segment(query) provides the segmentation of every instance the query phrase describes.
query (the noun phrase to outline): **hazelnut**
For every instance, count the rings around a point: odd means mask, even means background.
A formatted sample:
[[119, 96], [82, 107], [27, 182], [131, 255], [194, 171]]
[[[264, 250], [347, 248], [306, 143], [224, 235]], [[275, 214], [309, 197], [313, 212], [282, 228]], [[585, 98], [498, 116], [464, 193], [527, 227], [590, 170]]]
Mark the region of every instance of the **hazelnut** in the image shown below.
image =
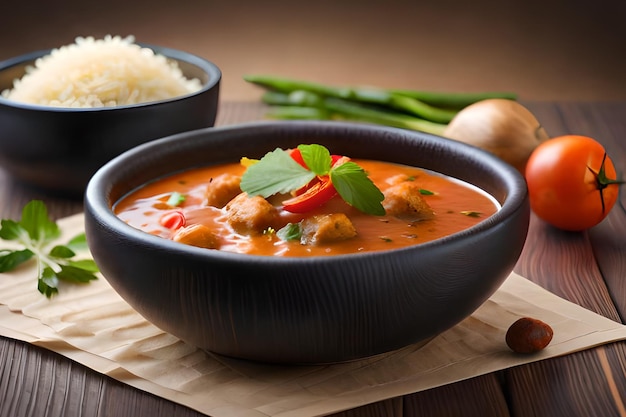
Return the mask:
[[549, 325], [540, 320], [527, 317], [519, 319], [510, 326], [506, 334], [506, 342], [510, 349], [517, 353], [534, 353], [542, 350], [549, 344], [553, 336], [553, 330]]

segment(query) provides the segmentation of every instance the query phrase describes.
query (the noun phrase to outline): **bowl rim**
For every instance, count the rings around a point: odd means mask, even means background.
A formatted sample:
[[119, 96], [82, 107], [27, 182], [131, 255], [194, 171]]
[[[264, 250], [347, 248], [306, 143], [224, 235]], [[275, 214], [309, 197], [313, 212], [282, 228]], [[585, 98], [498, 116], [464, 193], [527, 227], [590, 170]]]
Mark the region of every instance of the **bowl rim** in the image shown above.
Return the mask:
[[[528, 194], [525, 180], [516, 169], [486, 151], [470, 145], [427, 133], [410, 131], [392, 127], [333, 121], [255, 121], [190, 131], [168, 136], [136, 147], [123, 153], [102, 166], [92, 177], [87, 186], [84, 197], [85, 214], [117, 236], [125, 236], [144, 247], [151, 247], [171, 253], [182, 254], [197, 259], [231, 262], [244, 261], [257, 264], [294, 263], [299, 264], [343, 262], [348, 259], [359, 259], [363, 257], [384, 258], [394, 254], [405, 254], [410, 256], [411, 252], [421, 249], [437, 248], [451, 244], [458, 243], [475, 235], [488, 232], [500, 226], [501, 222], [522, 210], [529, 210]], [[443, 139], [445, 146], [464, 148], [481, 160], [488, 161], [501, 176], [507, 188], [505, 200], [497, 212], [470, 227], [460, 231], [431, 241], [396, 249], [358, 253], [342, 254], [330, 256], [284, 257], [246, 254], [217, 250], [208, 250], [176, 242], [135, 229], [120, 219], [113, 210], [116, 201], [110, 202], [109, 195], [113, 186], [108, 177], [121, 167], [127, 166], [129, 160], [150, 154], [152, 149], [163, 147], [173, 148], [176, 142], [194, 140], [197, 136], [214, 135], [236, 131], [267, 129], [275, 128], [298, 129], [350, 129], [356, 132], [375, 131], [384, 134], [399, 134], [416, 137], [420, 136], [428, 141], [438, 141]], [[172, 171], [154, 180], [181, 171]]]
[[[157, 54], [163, 55], [167, 58], [193, 65], [199, 68], [208, 75], [208, 80], [198, 91], [161, 100], [117, 106], [99, 107], [66, 107], [50, 106], [21, 102], [6, 98], [1, 93], [5, 90], [0, 90], [0, 105], [35, 111], [41, 111], [65, 113], [85, 113], [105, 111], [109, 112], [135, 108], [144, 108], [178, 101], [200, 95], [219, 86], [222, 76], [220, 68], [213, 62], [201, 56], [179, 49], [138, 42], [134, 42], [141, 47], [151, 49]], [[0, 61], [0, 72], [22, 64], [33, 62], [37, 59], [49, 54], [58, 47], [33, 51]]]

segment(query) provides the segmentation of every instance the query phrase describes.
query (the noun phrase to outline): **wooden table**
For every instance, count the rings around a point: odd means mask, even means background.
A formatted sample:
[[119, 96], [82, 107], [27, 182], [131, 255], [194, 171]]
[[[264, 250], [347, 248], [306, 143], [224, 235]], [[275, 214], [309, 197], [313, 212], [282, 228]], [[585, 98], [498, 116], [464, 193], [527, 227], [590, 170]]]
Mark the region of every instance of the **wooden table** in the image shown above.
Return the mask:
[[[344, 417], [369, 416], [373, 417], [410, 416], [626, 416], [626, 342], [617, 342], [577, 353], [513, 368], [430, 390], [373, 404], [338, 414]], [[88, 417], [92, 416], [181, 417], [201, 415], [194, 411], [122, 384], [52, 352], [12, 339], [0, 338], [0, 417], [41, 416]], [[556, 230], [533, 216], [526, 245], [515, 271], [558, 295], [613, 320], [622, 322], [626, 320], [626, 192], [622, 191], [619, 202], [604, 222], [587, 232], [571, 233]], [[528, 106], [553, 136], [570, 133], [592, 136], [604, 144], [622, 176], [626, 170], [626, 102], [596, 103], [562, 103], [528, 102]], [[0, 218], [19, 218], [22, 206], [32, 199], [44, 199], [53, 217], [58, 218], [82, 211], [82, 202], [55, 198], [14, 183], [0, 170]], [[225, 103], [221, 107], [217, 124], [222, 125], [263, 118], [263, 108], [258, 103]]]

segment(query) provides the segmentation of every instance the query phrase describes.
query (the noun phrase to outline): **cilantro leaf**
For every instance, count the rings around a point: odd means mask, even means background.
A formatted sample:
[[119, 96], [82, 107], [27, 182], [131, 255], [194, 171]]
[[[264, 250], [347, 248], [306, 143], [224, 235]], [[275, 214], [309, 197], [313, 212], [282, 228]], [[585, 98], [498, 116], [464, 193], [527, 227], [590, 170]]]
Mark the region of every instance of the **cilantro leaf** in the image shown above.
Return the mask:
[[22, 211], [22, 219], [18, 222], [6, 219], [0, 221], [0, 238], [4, 240], [16, 240], [25, 247], [19, 250], [0, 250], [0, 272], [8, 272], [34, 257], [37, 263], [37, 289], [48, 298], [58, 293], [58, 286], [59, 280], [63, 280], [78, 283], [85, 283], [97, 278], [98, 267], [92, 259], [74, 260], [77, 250], [87, 249], [86, 238], [83, 232], [73, 238], [65, 245], [55, 245], [48, 250], [54, 240], [60, 237], [61, 230], [57, 223], [49, 218], [47, 209], [44, 203], [38, 200], [33, 200], [25, 205]]
[[9, 250], [0, 250], [0, 272], [6, 272], [11, 270], [23, 263], [32, 258], [33, 252], [27, 249], [17, 250], [13, 251]]
[[78, 267], [74, 265], [62, 265], [60, 270], [57, 274], [58, 279], [70, 282], [81, 283], [85, 283], [98, 278], [93, 274], [93, 273], [82, 268]]
[[324, 146], [312, 144], [310, 145], [299, 145], [298, 148], [307, 167], [314, 173], [319, 176], [327, 175], [331, 167], [332, 163], [330, 152]]
[[316, 176], [313, 172], [303, 167], [294, 160], [288, 153], [278, 147], [273, 151], [268, 153], [256, 163], [248, 167], [242, 176], [240, 186], [242, 190], [250, 196], [260, 195], [265, 198], [278, 193], [287, 193], [302, 187], [312, 180]]
[[20, 225], [18, 222], [8, 219], [3, 219], [0, 223], [0, 237], [4, 240], [18, 240], [23, 234], [27, 233]]
[[36, 242], [45, 243], [54, 240], [60, 236], [60, 229], [57, 224], [49, 219], [47, 209], [44, 203], [38, 200], [33, 200], [26, 204], [22, 211], [22, 217], [19, 223], [22, 228], [27, 231], [31, 239]]
[[49, 255], [52, 257], [61, 258], [70, 258], [76, 255], [77, 254], [68, 247], [63, 245], [58, 245], [54, 247], [50, 251]]
[[85, 233], [81, 233], [77, 235], [70, 239], [66, 246], [72, 250], [75, 251], [85, 250], [89, 248], [88, 247]]
[[48, 266], [42, 269], [38, 279], [38, 288], [39, 292], [43, 294], [49, 298], [58, 293], [58, 278], [55, 272], [51, 267]]
[[68, 265], [76, 267], [84, 270], [87, 271], [96, 273], [100, 271], [96, 264], [92, 259], [82, 259], [80, 260], [72, 261], [68, 261]]
[[333, 168], [330, 172], [330, 177], [333, 185], [339, 194], [346, 202], [364, 213], [375, 215], [385, 215], [385, 210], [381, 203], [385, 197], [382, 193], [370, 179], [364, 169], [352, 161], [349, 161]]

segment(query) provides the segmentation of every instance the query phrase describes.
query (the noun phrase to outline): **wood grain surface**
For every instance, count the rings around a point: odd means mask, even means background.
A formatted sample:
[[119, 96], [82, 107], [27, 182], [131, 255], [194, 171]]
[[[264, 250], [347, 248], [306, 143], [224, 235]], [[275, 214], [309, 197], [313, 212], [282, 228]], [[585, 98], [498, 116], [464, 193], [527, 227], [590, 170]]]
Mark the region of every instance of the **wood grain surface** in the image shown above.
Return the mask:
[[[342, 417], [459, 416], [604, 416], [626, 416], [626, 342], [617, 342], [558, 358], [536, 362], [429, 390], [335, 414]], [[43, 416], [49, 417], [164, 416], [189, 417], [202, 414], [122, 384], [52, 352], [10, 338], [0, 338], [0, 417]], [[626, 194], [622, 192], [618, 203], [604, 222], [591, 230], [580, 233], [562, 232], [550, 227], [533, 215], [526, 245], [516, 268], [517, 272], [560, 296], [616, 321], [624, 322], [626, 315]], [[622, 175], [626, 169], [626, 102], [526, 102], [552, 136], [568, 133], [591, 135], [604, 144]], [[53, 217], [60, 218], [82, 211], [82, 202], [56, 198], [15, 183], [0, 170], [0, 218], [19, 218], [22, 206], [31, 199], [44, 199]], [[247, 102], [224, 102], [218, 115], [218, 126], [261, 119], [264, 111], [263, 105]]]

